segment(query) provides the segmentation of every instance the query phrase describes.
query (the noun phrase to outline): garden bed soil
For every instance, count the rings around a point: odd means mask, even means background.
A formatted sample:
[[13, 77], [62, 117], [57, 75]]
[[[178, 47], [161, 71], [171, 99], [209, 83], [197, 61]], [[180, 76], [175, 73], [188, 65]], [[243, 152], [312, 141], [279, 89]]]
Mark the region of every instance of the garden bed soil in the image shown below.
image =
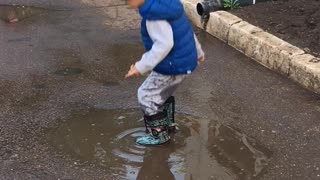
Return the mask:
[[301, 48], [307, 52], [316, 56], [320, 58], [320, 0], [276, 0], [268, 2], [260, 3], [252, 6], [245, 7], [231, 11], [233, 14], [252, 24], [260, 27], [266, 31], [288, 42]]

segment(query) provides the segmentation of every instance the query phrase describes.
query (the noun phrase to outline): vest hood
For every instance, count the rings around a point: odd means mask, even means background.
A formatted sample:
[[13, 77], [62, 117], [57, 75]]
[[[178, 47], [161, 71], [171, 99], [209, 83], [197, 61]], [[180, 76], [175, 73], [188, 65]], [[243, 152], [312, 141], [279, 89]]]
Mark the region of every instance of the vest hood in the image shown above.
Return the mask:
[[183, 7], [180, 1], [181, 0], [146, 0], [143, 6], [139, 8], [139, 12], [142, 17], [148, 20], [173, 20], [179, 18], [184, 12]]

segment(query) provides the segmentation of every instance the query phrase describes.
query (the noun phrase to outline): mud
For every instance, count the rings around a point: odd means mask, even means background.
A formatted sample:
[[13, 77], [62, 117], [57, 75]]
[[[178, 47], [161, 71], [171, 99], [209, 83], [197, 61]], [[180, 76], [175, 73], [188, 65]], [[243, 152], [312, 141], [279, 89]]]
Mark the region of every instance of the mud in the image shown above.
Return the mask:
[[299, 47], [305, 51], [314, 55], [320, 57], [320, 9], [319, 11], [320, 4], [319, 0], [278, 0], [264, 3], [260, 3], [254, 6], [246, 7], [236, 10], [231, 12], [248, 22], [258, 26], [282, 39], [291, 43]]
[[[81, 167], [89, 163], [94, 164], [102, 168], [106, 169], [106, 173], [121, 179], [152, 179], [156, 178], [165, 179], [223, 179], [227, 180], [242, 179], [251, 179], [258, 176], [267, 165], [271, 154], [269, 150], [259, 145], [252, 139], [228, 126], [212, 124], [209, 130], [210, 131], [208, 142], [204, 141], [200, 134], [200, 122], [205, 120], [201, 118], [184, 114], [178, 114], [177, 119], [179, 129], [176, 133], [172, 134], [170, 143], [157, 147], [147, 147], [136, 145], [134, 142], [135, 137], [145, 134], [145, 130], [143, 126], [143, 121], [139, 110], [106, 110], [92, 109], [88, 111], [73, 113], [70, 119], [63, 120], [63, 123], [56, 128], [47, 130], [47, 140], [44, 142], [49, 142], [61, 153], [72, 158], [75, 165]], [[199, 166], [206, 166], [210, 168], [211, 172], [199, 175], [196, 171]], [[202, 162], [194, 161], [196, 156], [204, 156], [208, 159]]]

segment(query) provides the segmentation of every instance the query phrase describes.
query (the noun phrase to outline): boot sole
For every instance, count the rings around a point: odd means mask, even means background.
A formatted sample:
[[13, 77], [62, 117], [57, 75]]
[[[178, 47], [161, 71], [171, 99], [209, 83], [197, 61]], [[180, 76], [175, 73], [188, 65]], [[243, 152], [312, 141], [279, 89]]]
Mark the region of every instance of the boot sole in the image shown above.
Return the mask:
[[135, 144], [142, 146], [144, 146], [148, 147], [149, 146], [150, 147], [155, 146], [159, 146], [163, 145], [170, 144], [171, 139], [169, 139], [169, 140], [163, 143], [159, 144], [153, 144], [155, 145], [151, 144], [140, 144], [135, 142]]

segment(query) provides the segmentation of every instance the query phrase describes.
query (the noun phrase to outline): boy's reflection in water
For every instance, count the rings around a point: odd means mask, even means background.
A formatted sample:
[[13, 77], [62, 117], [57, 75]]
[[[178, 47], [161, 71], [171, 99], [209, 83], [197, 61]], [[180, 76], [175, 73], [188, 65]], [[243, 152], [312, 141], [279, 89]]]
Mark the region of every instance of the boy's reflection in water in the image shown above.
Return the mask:
[[173, 144], [167, 144], [162, 147], [151, 147], [146, 153], [145, 158], [144, 156], [144, 161], [138, 175], [137, 179], [140, 180], [160, 179], [171, 180], [175, 180], [174, 176], [170, 170], [170, 167], [168, 161], [170, 155], [174, 150]]

